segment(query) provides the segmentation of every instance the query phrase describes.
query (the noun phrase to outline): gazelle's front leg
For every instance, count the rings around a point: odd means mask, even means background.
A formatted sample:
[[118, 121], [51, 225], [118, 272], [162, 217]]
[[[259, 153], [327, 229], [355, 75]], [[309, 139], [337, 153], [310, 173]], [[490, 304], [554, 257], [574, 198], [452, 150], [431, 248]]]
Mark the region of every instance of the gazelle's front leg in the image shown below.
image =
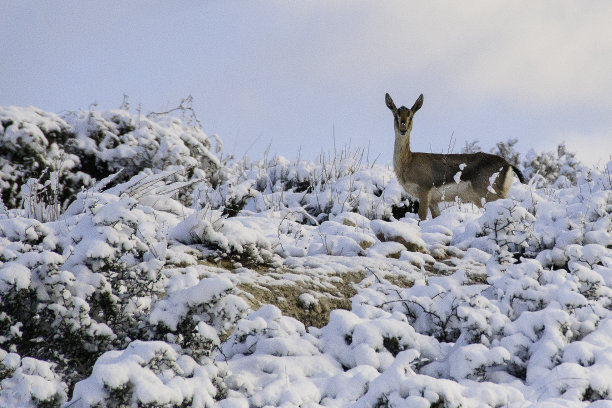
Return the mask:
[[429, 208], [431, 212], [432, 216], [432, 218], [436, 218], [440, 215], [439, 204], [441, 196], [439, 191], [435, 188], [431, 188], [428, 192]]
[[[426, 220], [428, 211], [430, 206], [430, 191], [423, 189], [419, 191], [418, 197], [419, 203], [418, 211], [418, 215], [421, 221]], [[433, 217], [433, 210], [432, 215]]]

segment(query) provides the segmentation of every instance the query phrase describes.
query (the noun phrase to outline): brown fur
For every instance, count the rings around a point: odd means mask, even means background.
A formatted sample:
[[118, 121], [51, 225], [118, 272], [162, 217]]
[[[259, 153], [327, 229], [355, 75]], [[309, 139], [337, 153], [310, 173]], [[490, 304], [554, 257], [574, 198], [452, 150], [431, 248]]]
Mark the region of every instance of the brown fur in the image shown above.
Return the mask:
[[[437, 154], [412, 152], [410, 148], [410, 135], [414, 114], [422, 107], [423, 95], [419, 97], [411, 109], [404, 107], [396, 108], [389, 94], [386, 94], [386, 104], [394, 115], [395, 140], [394, 157], [394, 169], [400, 183], [407, 192], [419, 200], [419, 209], [418, 214], [421, 220], [426, 219], [428, 208], [431, 212], [433, 218], [440, 214], [438, 204], [442, 201], [453, 201], [457, 198], [464, 202], [471, 202], [480, 207], [487, 201], [492, 201], [506, 197], [512, 182], [512, 168], [521, 182], [525, 181], [520, 171], [499, 156], [484, 153], [466, 154]], [[458, 184], [455, 179], [458, 172], [461, 172]]]

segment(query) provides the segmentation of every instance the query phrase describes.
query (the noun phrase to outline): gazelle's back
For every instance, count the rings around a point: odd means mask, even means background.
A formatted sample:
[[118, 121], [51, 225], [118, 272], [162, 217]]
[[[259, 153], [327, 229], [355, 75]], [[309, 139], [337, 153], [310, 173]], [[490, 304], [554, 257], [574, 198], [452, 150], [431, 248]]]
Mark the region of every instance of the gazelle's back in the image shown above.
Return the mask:
[[473, 180], [479, 177], [484, 177], [482, 173], [490, 173], [489, 176], [496, 172], [501, 171], [503, 167], [508, 166], [508, 163], [501, 157], [486, 153], [466, 154], [442, 154], [420, 153], [412, 153], [412, 158], [411, 162], [405, 164], [401, 162], [398, 176], [405, 178], [411, 178], [418, 175], [419, 180], [431, 187], [439, 187], [447, 183], [457, 181], [455, 177], [460, 171], [460, 178], [464, 180]]

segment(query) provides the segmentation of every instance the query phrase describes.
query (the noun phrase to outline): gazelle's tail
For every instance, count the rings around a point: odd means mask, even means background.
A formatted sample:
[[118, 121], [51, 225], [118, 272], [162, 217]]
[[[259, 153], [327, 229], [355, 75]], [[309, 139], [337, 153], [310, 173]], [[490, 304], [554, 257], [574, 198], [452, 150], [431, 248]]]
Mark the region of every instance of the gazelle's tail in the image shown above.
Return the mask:
[[515, 166], [514, 165], [510, 165], [517, 176], [520, 182], [524, 184], [525, 184], [525, 178], [521, 171]]

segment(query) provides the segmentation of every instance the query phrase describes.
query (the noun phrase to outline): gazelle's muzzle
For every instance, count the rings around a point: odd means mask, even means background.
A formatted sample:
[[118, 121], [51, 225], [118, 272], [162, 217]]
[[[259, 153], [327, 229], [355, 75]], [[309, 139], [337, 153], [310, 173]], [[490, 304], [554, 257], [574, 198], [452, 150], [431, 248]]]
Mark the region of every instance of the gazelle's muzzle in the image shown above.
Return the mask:
[[405, 135], [408, 129], [407, 123], [404, 123], [400, 122], [399, 126], [399, 130], [402, 135]]

